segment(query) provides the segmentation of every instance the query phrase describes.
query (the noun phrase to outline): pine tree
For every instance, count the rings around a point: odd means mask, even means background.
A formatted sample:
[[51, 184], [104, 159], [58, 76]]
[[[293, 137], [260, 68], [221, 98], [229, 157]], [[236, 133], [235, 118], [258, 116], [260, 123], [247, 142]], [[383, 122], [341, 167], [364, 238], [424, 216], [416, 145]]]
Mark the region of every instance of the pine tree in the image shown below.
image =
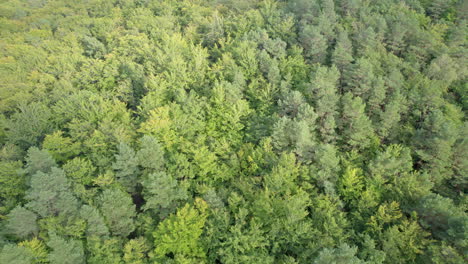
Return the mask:
[[0, 161], [0, 186], [2, 186], [0, 189], [0, 215], [2, 215], [12, 208], [17, 204], [19, 200], [24, 194], [26, 187], [26, 177], [21, 169], [22, 165], [22, 161]]
[[41, 150], [36, 147], [31, 147], [27, 152], [25, 172], [31, 175], [35, 174], [35, 173], [40, 171], [45, 173], [50, 172], [51, 168], [53, 167], [57, 167], [57, 165], [51, 154], [45, 150]]
[[34, 263], [34, 256], [27, 248], [19, 246], [12, 244], [8, 244], [3, 246], [2, 250], [0, 252], [0, 263], [6, 263], [25, 264], [29, 264]]
[[37, 235], [39, 230], [38, 226], [36, 222], [37, 218], [36, 214], [20, 206], [16, 206], [7, 216], [7, 219], [5, 228], [8, 233], [13, 234], [18, 238], [23, 239], [33, 235]]
[[352, 67], [350, 73], [345, 81], [349, 91], [355, 96], [361, 97], [366, 100], [369, 96], [369, 91], [371, 91], [375, 77], [374, 72], [374, 68], [369, 59], [363, 58], [359, 58], [356, 62]]
[[124, 186], [129, 193], [133, 193], [136, 191], [136, 187], [138, 180], [138, 160], [136, 156], [135, 152], [128, 144], [121, 142], [118, 148], [119, 153], [115, 155], [115, 161], [112, 165], [112, 167], [116, 172], [116, 177], [119, 182]]
[[134, 218], [136, 213], [135, 206], [132, 201], [130, 195], [118, 189], [105, 189], [98, 199], [100, 211], [104, 218], [106, 223], [110, 230], [113, 235], [125, 237], [134, 231], [135, 227]]
[[338, 179], [338, 173], [340, 169], [339, 164], [339, 158], [337, 154], [336, 146], [329, 144], [320, 144], [314, 154], [314, 161], [311, 166], [311, 176], [317, 181], [317, 185], [325, 191], [325, 193], [332, 196], [335, 195], [336, 190], [336, 186]]
[[371, 123], [369, 119], [366, 115], [364, 109], [365, 109], [365, 105], [360, 97], [353, 97], [350, 93], [346, 93], [342, 98], [341, 102], [342, 106], [340, 129], [343, 143], [351, 148], [355, 148], [364, 149], [370, 146], [372, 142], [374, 135]]
[[172, 212], [177, 206], [179, 202], [186, 199], [187, 195], [186, 191], [183, 186], [179, 185], [176, 179], [164, 172], [159, 172], [150, 174], [144, 179], [143, 184], [143, 196], [146, 202], [142, 209], [147, 210], [153, 210], [159, 214], [162, 219]]
[[86, 220], [87, 224], [86, 229], [86, 236], [89, 237], [94, 236], [103, 237], [107, 237], [109, 234], [109, 230], [105, 223], [103, 216], [101, 216], [100, 212], [95, 208], [91, 206], [87, 205], [83, 205], [80, 210], [80, 215], [82, 219]]
[[54, 234], [50, 234], [50, 239], [46, 244], [53, 250], [49, 254], [48, 260], [49, 260], [51, 264], [77, 264], [86, 263], [85, 258], [82, 242], [77, 240], [68, 240], [58, 236]]
[[31, 187], [28, 191], [26, 197], [29, 201], [26, 205], [27, 208], [35, 212], [41, 217], [58, 216], [56, 215], [70, 216], [75, 215], [78, 211], [79, 203], [78, 201], [71, 192], [70, 183], [66, 177], [64, 171], [55, 167], [48, 173], [38, 172], [31, 177]]
[[441, 111], [437, 110], [429, 114], [429, 115], [424, 121], [421, 128], [416, 131], [413, 143], [416, 148], [416, 152], [420, 160], [420, 164], [423, 164], [423, 168], [428, 170], [433, 180], [437, 185], [441, 184], [444, 179], [450, 178], [452, 174], [451, 169], [453, 160], [451, 156], [453, 146], [456, 139], [457, 129], [452, 120], [447, 119]]
[[336, 67], [329, 68], [323, 67], [319, 67], [313, 76], [310, 85], [310, 97], [314, 99], [315, 103], [315, 110], [318, 116], [319, 129], [322, 140], [328, 143], [333, 141], [336, 136], [335, 127], [336, 129], [336, 123], [335, 119], [337, 112], [339, 97], [337, 93], [338, 80], [340, 75]]
[[301, 43], [304, 48], [305, 57], [309, 59], [313, 63], [319, 63], [324, 64], [327, 57], [327, 50], [328, 46], [326, 38], [322, 35], [317, 27], [310, 25], [305, 25], [301, 32], [300, 31], [299, 39]]
[[157, 139], [151, 136], [145, 135], [140, 139], [140, 143], [141, 149], [137, 152], [136, 156], [138, 160], [139, 165], [144, 168], [150, 171], [155, 172], [162, 169], [164, 167], [165, 163], [164, 155], [164, 151], [161, 145], [157, 140]]
[[314, 264], [320, 264], [339, 263], [360, 264], [364, 264], [365, 262], [359, 259], [356, 255], [357, 251], [357, 247], [351, 247], [347, 244], [343, 243], [345, 244], [341, 244], [339, 248], [332, 249], [326, 248], [321, 250], [317, 258], [314, 262]]
[[350, 78], [351, 63], [353, 60], [353, 47], [351, 42], [348, 36], [348, 32], [344, 29], [340, 28], [339, 31], [335, 46], [331, 56], [331, 61], [338, 69], [341, 73], [340, 82], [343, 83], [343, 80]]

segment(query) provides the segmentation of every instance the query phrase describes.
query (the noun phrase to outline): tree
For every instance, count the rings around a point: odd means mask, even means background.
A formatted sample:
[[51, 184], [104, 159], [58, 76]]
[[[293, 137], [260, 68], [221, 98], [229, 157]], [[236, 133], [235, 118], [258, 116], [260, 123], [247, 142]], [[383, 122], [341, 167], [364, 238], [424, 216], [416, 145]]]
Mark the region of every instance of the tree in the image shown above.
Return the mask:
[[34, 257], [34, 262], [32, 263], [47, 263], [48, 253], [45, 243], [41, 240], [40, 240], [36, 237], [35, 237], [30, 240], [23, 241], [18, 244], [21, 247], [23, 247], [27, 249]]
[[20, 239], [24, 239], [32, 235], [37, 235], [39, 230], [38, 226], [36, 222], [37, 218], [36, 214], [20, 206], [16, 206], [7, 216], [7, 220], [5, 228], [7, 232], [13, 234]]
[[[68, 160], [62, 167], [70, 181], [74, 194], [84, 202], [92, 203], [93, 199], [97, 192], [97, 188], [90, 188], [91, 186], [98, 185], [94, 183], [98, 181], [99, 177], [96, 177], [97, 169], [92, 163], [91, 161], [85, 158], [75, 157], [75, 158]], [[114, 179], [113, 176], [112, 174], [112, 179]]]
[[105, 237], [109, 236], [109, 229], [106, 225], [104, 219], [104, 217], [100, 214], [99, 210], [91, 206], [87, 205], [83, 205], [80, 210], [80, 214], [81, 218], [86, 220], [87, 221], [86, 232], [86, 236], [89, 237], [94, 236], [101, 237]]
[[315, 110], [318, 116], [319, 129], [322, 140], [328, 143], [333, 141], [336, 136], [335, 127], [336, 129], [336, 123], [335, 119], [337, 112], [339, 97], [337, 93], [338, 80], [340, 75], [336, 67], [328, 68], [323, 66], [318, 68], [316, 72], [313, 75], [310, 85], [309, 97], [314, 99], [315, 103]]
[[439, 20], [449, 7], [451, 2], [454, 2], [452, 1], [446, 1], [436, 0], [434, 1], [426, 1], [424, 2], [429, 2], [427, 9], [427, 12], [433, 17]]
[[392, 226], [384, 232], [382, 240], [382, 248], [387, 256], [386, 260], [390, 263], [405, 263], [414, 262], [417, 256], [424, 253], [424, 250], [429, 243], [428, 237], [429, 233], [423, 230], [416, 221], [404, 220], [401, 224]]
[[454, 153], [453, 158], [453, 167], [454, 175], [451, 181], [452, 186], [457, 190], [463, 190], [468, 188], [468, 180], [465, 176], [468, 172], [468, 153], [464, 150], [468, 148], [468, 124], [465, 123], [463, 127], [461, 128], [459, 138], [455, 143], [453, 153]]
[[43, 143], [43, 148], [47, 150], [57, 162], [62, 162], [67, 160], [76, 155], [80, 153], [80, 144], [72, 141], [70, 137], [64, 137], [62, 131], [57, 131], [52, 134], [46, 136]]
[[348, 36], [348, 32], [345, 29], [339, 28], [338, 37], [337, 36], [336, 44], [332, 53], [331, 58], [332, 63], [340, 70], [341, 76], [340, 80], [343, 80], [346, 75], [347, 79], [351, 65], [352, 60], [353, 62], [353, 49], [352, 44]]
[[94, 37], [84, 36], [82, 40], [82, 44], [83, 44], [85, 50], [85, 54], [90, 57], [97, 58], [101, 58], [107, 53], [106, 48], [103, 43], [102, 43], [97, 39]]
[[380, 151], [375, 158], [370, 162], [368, 167], [371, 175], [375, 177], [382, 177], [389, 182], [403, 174], [412, 170], [412, 158], [410, 154], [410, 149], [404, 147], [400, 145], [389, 145], [384, 151]]
[[310, 218], [312, 222], [312, 228], [316, 229], [319, 231], [313, 242], [318, 244], [316, 246], [332, 248], [346, 242], [350, 235], [350, 222], [346, 216], [342, 209], [342, 203], [339, 199], [325, 195], [319, 195], [314, 199], [312, 200], [310, 216], [314, 216]]
[[50, 121], [51, 117], [51, 113], [50, 108], [42, 103], [36, 102], [28, 105], [23, 105], [19, 107], [19, 111], [14, 114], [7, 124], [8, 129], [7, 132], [7, 137], [9, 141], [20, 146], [25, 149], [37, 144], [42, 138], [52, 130], [54, 124]]
[[315, 26], [309, 25], [305, 25], [299, 34], [299, 40], [304, 48], [305, 57], [309, 59], [313, 63], [319, 63], [324, 64], [327, 57], [327, 50], [328, 46], [326, 38], [320, 33], [319, 29]]
[[27, 192], [26, 197], [29, 201], [26, 205], [27, 208], [35, 212], [42, 217], [46, 217], [60, 215], [68, 216], [75, 215], [78, 211], [79, 201], [71, 194], [70, 184], [63, 170], [53, 167], [49, 173], [40, 172], [40, 171], [33, 175], [31, 179], [31, 187]]
[[144, 238], [140, 237], [140, 238], [130, 240], [125, 244], [124, 249], [124, 256], [123, 258], [126, 264], [143, 264], [148, 263], [147, 258], [147, 254], [150, 248], [147, 242]]
[[451, 83], [458, 79], [458, 73], [456, 69], [459, 67], [453, 59], [447, 54], [443, 54], [435, 59], [430, 64], [427, 69], [427, 76], [432, 79], [439, 81], [444, 88], [449, 87]]
[[372, 88], [368, 94], [367, 105], [369, 116], [378, 123], [377, 121], [382, 111], [381, 109], [385, 99], [386, 99], [386, 89], [384, 85], [384, 79], [379, 76], [374, 79], [372, 83]]
[[424, 121], [420, 129], [417, 130], [414, 136], [413, 144], [416, 150], [417, 155], [420, 160], [419, 164], [423, 165], [423, 168], [428, 170], [437, 187], [444, 180], [451, 177], [452, 173], [450, 169], [452, 166], [452, 158], [451, 156], [453, 144], [455, 143], [457, 131], [456, 127], [452, 120], [448, 119], [441, 111], [437, 110], [429, 114], [429, 115]]
[[374, 71], [374, 67], [369, 59], [365, 58], [359, 58], [356, 62], [352, 67], [350, 71], [349, 75], [345, 75], [346, 79], [345, 81], [349, 91], [355, 96], [357, 96], [367, 100], [369, 96], [369, 92], [372, 90], [373, 92], [373, 83], [375, 78]]
[[175, 258], [180, 256], [189, 260], [201, 262], [206, 258], [206, 253], [200, 238], [203, 232], [203, 228], [207, 217], [207, 205], [202, 199], [196, 199], [193, 206], [187, 204], [176, 212], [176, 214], [171, 216], [160, 223], [157, 229], [153, 234], [155, 241], [155, 248], [154, 252], [157, 259], [162, 259], [172, 253]]
[[23, 196], [26, 188], [26, 179], [24, 174], [21, 170], [22, 164], [20, 161], [0, 161], [0, 185], [2, 186], [0, 189], [0, 214], [1, 216], [17, 204], [19, 199]]
[[101, 213], [104, 217], [106, 223], [110, 230], [112, 234], [118, 236], [126, 237], [135, 230], [134, 218], [136, 213], [135, 210], [135, 206], [132, 201], [131, 196], [119, 189], [113, 188], [115, 189], [105, 189], [99, 197], [99, 206]]
[[49, 260], [51, 264], [78, 264], [85, 263], [85, 257], [83, 249], [83, 245], [81, 241], [75, 240], [70, 239], [70, 240], [65, 239], [54, 234], [50, 234], [50, 239], [46, 244], [53, 250], [49, 254], [48, 260]]
[[164, 151], [161, 145], [157, 140], [157, 139], [151, 136], [145, 135], [140, 139], [140, 143], [141, 149], [137, 152], [136, 156], [138, 160], [139, 165], [144, 168], [151, 172], [155, 172], [162, 169], [164, 167], [165, 163], [164, 155]]
[[309, 161], [311, 157], [312, 147], [315, 143], [315, 124], [317, 117], [317, 115], [312, 107], [308, 104], [304, 102], [304, 99], [300, 92], [294, 91], [287, 95], [284, 100], [279, 100], [279, 106], [284, 114], [275, 124], [273, 128], [272, 137], [273, 146], [280, 151], [293, 151], [305, 161]]
[[31, 175], [35, 174], [37, 172], [42, 172], [46, 173], [50, 171], [52, 167], [57, 167], [57, 165], [55, 161], [48, 151], [44, 150], [41, 150], [36, 147], [31, 147], [27, 152], [25, 172]]
[[6, 263], [25, 264], [29, 264], [34, 263], [33, 260], [34, 260], [34, 256], [27, 248], [19, 246], [12, 244], [8, 244], [4, 246], [0, 252], [0, 263]]
[[340, 159], [337, 154], [337, 150], [335, 146], [330, 144], [319, 144], [314, 154], [314, 160], [310, 167], [311, 177], [317, 181], [317, 185], [324, 190], [325, 193], [332, 196], [335, 195], [340, 167], [339, 164]]
[[342, 16], [354, 16], [359, 9], [362, 4], [362, 0], [340, 0], [339, 3], [339, 9], [341, 12]]
[[358, 264], [362, 264], [367, 263], [359, 259], [356, 255], [357, 251], [357, 247], [351, 247], [345, 243], [341, 244], [339, 248], [330, 249], [328, 248], [321, 250], [317, 258], [314, 262], [314, 264], [336, 264], [341, 263]]
[[109, 264], [122, 263], [121, 254], [122, 243], [119, 239], [115, 237], [109, 238], [103, 237], [103, 238], [95, 236], [88, 236], [87, 239], [87, 247], [90, 253], [90, 255], [87, 260], [87, 263], [92, 264]]
[[176, 179], [164, 172], [159, 172], [155, 173], [152, 173], [147, 176], [142, 183], [143, 185], [143, 196], [146, 202], [142, 209], [147, 210], [153, 210], [158, 213], [161, 218], [163, 218], [172, 212], [177, 206], [179, 202], [186, 199], [187, 195], [186, 190], [184, 190], [184, 186], [179, 185]]
[[353, 97], [350, 93], [346, 93], [341, 99], [342, 108], [341, 117], [340, 129], [342, 138], [342, 143], [352, 148], [364, 149], [371, 146], [374, 135], [371, 123], [369, 119], [366, 115], [364, 109], [365, 109], [365, 105], [360, 97]]
[[112, 167], [116, 172], [116, 177], [119, 182], [124, 186], [129, 193], [134, 193], [136, 190], [136, 185], [138, 181], [138, 160], [134, 151], [130, 146], [125, 143], [121, 142], [118, 147], [119, 153], [115, 155], [115, 161], [112, 165]]
[[430, 194], [420, 200], [419, 204], [413, 208], [418, 212], [419, 217], [419, 221], [424, 228], [429, 229], [434, 237], [452, 244], [461, 250], [466, 244], [466, 236], [468, 232], [468, 215], [460, 208], [456, 207], [452, 200], [441, 196], [437, 194]]
[[355, 168], [347, 167], [344, 173], [340, 179], [339, 182], [338, 188], [345, 201], [349, 202], [349, 203], [353, 202], [358, 201], [364, 187], [362, 173], [360, 169]]
[[401, 109], [405, 106], [403, 104], [404, 102], [402, 96], [397, 92], [384, 106], [385, 110], [379, 112], [380, 117], [379, 118], [378, 127], [376, 127], [376, 131], [381, 138], [385, 138], [389, 137], [390, 139], [394, 139], [396, 133], [395, 129], [396, 129], [401, 119], [401, 114], [404, 109]]

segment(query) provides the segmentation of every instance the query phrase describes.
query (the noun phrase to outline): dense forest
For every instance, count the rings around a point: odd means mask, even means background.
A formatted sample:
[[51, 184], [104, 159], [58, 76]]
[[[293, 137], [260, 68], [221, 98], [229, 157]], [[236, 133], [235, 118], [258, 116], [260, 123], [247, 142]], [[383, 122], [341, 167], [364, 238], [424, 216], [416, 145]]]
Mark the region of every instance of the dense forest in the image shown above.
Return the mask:
[[0, 264], [139, 264], [160, 263], [285, 264], [302, 263], [331, 264], [468, 263], [468, 127], [465, 116], [468, 105], [468, 23], [468, 1], [456, 0], [121, 0], [0, 0]]

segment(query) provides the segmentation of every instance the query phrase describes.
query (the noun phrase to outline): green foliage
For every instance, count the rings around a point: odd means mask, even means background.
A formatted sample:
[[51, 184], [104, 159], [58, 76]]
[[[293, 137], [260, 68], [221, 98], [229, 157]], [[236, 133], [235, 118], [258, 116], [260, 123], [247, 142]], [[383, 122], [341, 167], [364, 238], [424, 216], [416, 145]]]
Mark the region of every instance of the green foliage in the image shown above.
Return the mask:
[[86, 228], [86, 236], [90, 237], [92, 236], [103, 237], [107, 237], [109, 234], [109, 230], [105, 223], [103, 216], [100, 213], [97, 209], [91, 206], [87, 205], [83, 205], [80, 210], [80, 214], [81, 218], [86, 220], [87, 223]]
[[180, 257], [199, 262], [204, 260], [206, 258], [206, 254], [200, 239], [207, 216], [206, 212], [207, 206], [205, 201], [196, 198], [194, 206], [187, 204], [176, 212], [176, 214], [171, 216], [160, 223], [157, 229], [153, 234], [155, 241], [155, 256], [157, 259], [167, 257], [167, 254], [172, 253], [176, 259]]
[[2, 161], [0, 164], [0, 185], [2, 186], [0, 189], [0, 215], [2, 215], [8, 210], [12, 208], [24, 194], [26, 187], [26, 180], [21, 170], [22, 164], [20, 161]]
[[3, 247], [0, 253], [0, 262], [3, 263], [9, 263], [28, 264], [33, 263], [34, 256], [27, 248], [21, 247], [13, 244], [8, 244], [4, 246]]
[[420, 204], [415, 208], [419, 215], [419, 220], [422, 226], [431, 230], [432, 235], [439, 239], [449, 241], [459, 247], [466, 247], [466, 238], [468, 230], [468, 217], [466, 213], [459, 208], [457, 208], [449, 198], [446, 198], [436, 194], [431, 194], [421, 200]]
[[15, 263], [347, 263], [465, 263], [467, 244], [467, 106], [466, 31], [466, 1], [444, 0], [369, 1], [365, 0], [214, 0], [140, 1], [120, 0], [65, 1], [61, 0], [3, 0], [0, 6], [0, 263]]
[[156, 138], [146, 135], [140, 139], [140, 143], [141, 149], [137, 152], [136, 156], [138, 160], [138, 164], [149, 171], [157, 171], [163, 168], [165, 164], [164, 154], [164, 150], [163, 150], [161, 145]]
[[46, 246], [44, 242], [35, 237], [33, 239], [20, 242], [18, 245], [25, 248], [30, 252], [31, 252], [34, 257], [33, 263], [47, 263], [48, 252]]
[[25, 172], [29, 174], [30, 175], [32, 175], [38, 172], [43, 172], [45, 173], [50, 172], [52, 167], [56, 167], [57, 165], [55, 161], [48, 151], [44, 150], [40, 150], [36, 147], [31, 147], [27, 152]]
[[330, 198], [329, 196], [319, 195], [313, 202], [311, 208], [311, 215], [313, 215], [312, 221], [313, 227], [317, 228], [320, 232], [315, 241], [324, 247], [335, 247], [345, 242], [349, 235], [349, 228], [350, 224], [344, 212], [342, 211], [340, 201], [334, 198]]
[[52, 114], [49, 108], [45, 105], [41, 103], [31, 103], [33, 104], [21, 106], [19, 112], [15, 113], [7, 124], [7, 137], [9, 141], [26, 149], [31, 146], [37, 145], [44, 136], [52, 130], [53, 124], [50, 120]]
[[345, 201], [350, 202], [358, 200], [361, 194], [364, 187], [363, 183], [362, 174], [361, 170], [356, 168], [347, 167], [344, 172], [339, 182], [338, 188], [340, 193]]
[[365, 105], [360, 97], [355, 97], [350, 93], [346, 93], [342, 98], [342, 109], [340, 129], [342, 133], [342, 143], [352, 148], [357, 148], [361, 149], [369, 147], [372, 143], [372, 139], [374, 136], [373, 129], [370, 121], [368, 117], [364, 114]]
[[132, 202], [131, 197], [126, 193], [118, 189], [105, 189], [98, 199], [100, 210], [105, 219], [105, 221], [110, 230], [113, 235], [127, 237], [135, 228], [134, 221], [135, 213], [135, 206]]
[[334, 195], [336, 191], [336, 185], [338, 181], [338, 177], [340, 168], [339, 163], [340, 159], [337, 153], [336, 147], [330, 144], [323, 144], [319, 145], [315, 153], [314, 161], [310, 168], [311, 177], [315, 179], [318, 187], [323, 189], [326, 193], [330, 195]]
[[31, 187], [28, 191], [25, 198], [29, 200], [26, 207], [35, 212], [41, 217], [45, 217], [59, 215], [65, 215], [67, 216], [76, 214], [78, 210], [79, 202], [71, 192], [70, 184], [63, 170], [53, 167], [49, 173], [38, 172], [31, 177]]
[[164, 172], [150, 174], [144, 179], [142, 183], [144, 187], [143, 192], [143, 196], [146, 202], [142, 209], [147, 210], [154, 210], [162, 218], [173, 212], [174, 208], [176, 208], [179, 203], [187, 198], [187, 194], [183, 187], [178, 184], [177, 180], [172, 177], [168, 174]]
[[452, 159], [450, 155], [454, 143], [456, 139], [456, 129], [455, 125], [452, 121], [445, 117], [443, 113], [439, 111], [433, 111], [424, 122], [421, 129], [417, 130], [416, 133], [414, 143], [416, 146], [416, 151], [421, 161], [425, 163], [424, 167], [430, 172], [431, 177], [437, 186], [439, 184], [444, 180], [451, 176], [451, 171], [450, 171]]
[[146, 240], [143, 238], [136, 238], [138, 239], [133, 239], [126, 243], [124, 247], [124, 254], [123, 258], [125, 263], [128, 264], [143, 264], [148, 263], [147, 258], [147, 254], [149, 250], [149, 247]]
[[337, 37], [336, 44], [333, 51], [331, 58], [333, 64], [342, 72], [343, 76], [349, 77], [348, 76], [350, 68], [350, 64], [353, 60], [353, 55], [352, 44], [348, 36], [348, 32], [344, 29], [340, 29]]
[[96, 167], [87, 159], [76, 157], [67, 161], [62, 167], [72, 184], [72, 188], [76, 196], [84, 201], [91, 201], [96, 194], [97, 190], [88, 187], [95, 185], [95, 181]]
[[128, 145], [124, 143], [120, 143], [118, 149], [118, 154], [115, 155], [115, 161], [112, 165], [112, 167], [116, 172], [115, 176], [116, 176], [117, 181], [121, 183], [129, 193], [134, 193], [136, 187], [138, 176], [138, 160], [136, 156], [135, 151]]
[[430, 241], [427, 238], [429, 234], [420, 227], [416, 221], [404, 220], [401, 224], [393, 226], [384, 232], [383, 236], [382, 247], [383, 251], [386, 252], [386, 263], [404, 263], [413, 262], [419, 254], [423, 254], [425, 248]]
[[89, 236], [87, 240], [88, 247], [87, 247], [90, 252], [90, 257], [87, 259], [88, 263], [98, 264], [100, 263], [111, 264], [122, 263], [121, 256], [121, 247], [122, 249], [121, 242], [116, 238], [112, 238], [108, 239], [104, 238], [100, 238], [96, 236]]
[[310, 25], [305, 25], [300, 34], [299, 39], [301, 43], [304, 48], [305, 56], [313, 63], [324, 63], [326, 58], [327, 53], [326, 51], [328, 47], [327, 42], [325, 37], [318, 28]]
[[78, 143], [74, 143], [71, 139], [67, 137], [63, 137], [63, 131], [58, 131], [54, 133], [45, 137], [43, 144], [43, 148], [51, 154], [55, 161], [60, 162], [65, 161], [76, 155], [80, 153], [80, 146]]
[[50, 239], [46, 244], [53, 250], [49, 254], [48, 260], [52, 264], [78, 264], [85, 263], [85, 257], [83, 249], [83, 245], [81, 241], [73, 240], [68, 240], [58, 236], [54, 234], [50, 234]]
[[334, 141], [336, 137], [336, 118], [338, 105], [337, 105], [339, 98], [337, 86], [340, 74], [336, 68], [319, 67], [311, 79], [310, 90], [311, 96], [315, 102], [315, 108], [319, 118], [319, 129], [322, 139], [326, 142]]
[[333, 264], [344, 263], [357, 264], [366, 263], [355, 256], [357, 252], [357, 248], [348, 246], [347, 244], [342, 244], [339, 248], [331, 249], [326, 248], [321, 251], [320, 252], [317, 258], [314, 262], [316, 264], [326, 264], [328, 263]]
[[18, 206], [11, 210], [7, 217], [7, 222], [5, 227], [7, 232], [13, 234], [18, 238], [23, 239], [28, 237], [32, 235], [37, 235], [38, 231], [38, 227], [36, 222], [37, 218], [36, 214], [22, 207]]

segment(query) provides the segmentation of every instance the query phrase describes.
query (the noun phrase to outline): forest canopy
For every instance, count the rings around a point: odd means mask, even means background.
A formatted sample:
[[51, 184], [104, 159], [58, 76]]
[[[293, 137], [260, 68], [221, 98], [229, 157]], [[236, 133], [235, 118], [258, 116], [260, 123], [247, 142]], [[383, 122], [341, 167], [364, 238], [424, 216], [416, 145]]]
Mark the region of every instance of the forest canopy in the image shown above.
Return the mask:
[[0, 264], [143, 264], [156, 263], [291, 264], [295, 263], [336, 264], [366, 263], [371, 264], [425, 263], [460, 264], [468, 262], [468, 127], [465, 116], [468, 108], [468, 23], [468, 1], [458, 0], [101, 0], [72, 1], [56, 0], [0, 0]]

